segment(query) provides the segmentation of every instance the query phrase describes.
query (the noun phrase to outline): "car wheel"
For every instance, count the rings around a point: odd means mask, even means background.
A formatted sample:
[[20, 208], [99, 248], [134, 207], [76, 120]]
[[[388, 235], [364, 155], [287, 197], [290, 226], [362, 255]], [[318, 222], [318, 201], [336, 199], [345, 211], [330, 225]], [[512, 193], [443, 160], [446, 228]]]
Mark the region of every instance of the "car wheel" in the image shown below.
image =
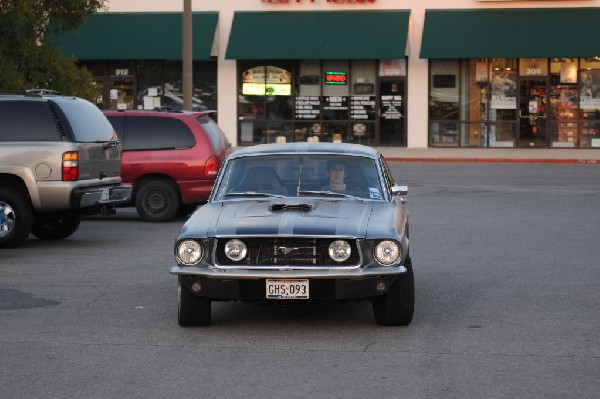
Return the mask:
[[0, 248], [6, 248], [18, 246], [24, 242], [30, 234], [34, 218], [32, 208], [28, 198], [23, 193], [8, 187], [0, 187], [0, 221]]
[[207, 298], [197, 296], [190, 292], [182, 280], [181, 276], [178, 277], [178, 322], [180, 326], [188, 327], [197, 326], [208, 326], [211, 321], [211, 300]]
[[58, 240], [66, 238], [70, 236], [79, 228], [81, 219], [78, 217], [70, 217], [58, 218], [50, 217], [35, 222], [31, 231], [33, 235], [40, 239], [47, 240]]
[[373, 300], [373, 310], [375, 318], [378, 324], [386, 326], [407, 326], [412, 320], [414, 309], [414, 278], [411, 260], [408, 256], [405, 265], [407, 272], [399, 275], [388, 291], [383, 295]]
[[168, 182], [161, 180], [153, 180], [142, 183], [136, 194], [135, 204], [139, 215], [145, 220], [151, 222], [164, 222], [174, 217], [178, 212], [181, 205], [176, 188]]

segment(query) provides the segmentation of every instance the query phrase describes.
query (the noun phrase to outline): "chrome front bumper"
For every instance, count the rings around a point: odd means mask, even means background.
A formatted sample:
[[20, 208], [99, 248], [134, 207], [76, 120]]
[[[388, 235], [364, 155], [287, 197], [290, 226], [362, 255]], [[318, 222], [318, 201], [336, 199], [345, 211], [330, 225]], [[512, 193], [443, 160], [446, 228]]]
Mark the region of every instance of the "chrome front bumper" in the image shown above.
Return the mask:
[[267, 270], [229, 269], [220, 269], [209, 267], [188, 267], [174, 266], [170, 269], [170, 273], [175, 275], [194, 276], [215, 279], [236, 279], [291, 278], [333, 279], [340, 278], [346, 279], [396, 275], [401, 274], [407, 271], [406, 267], [401, 266], [370, 268], [361, 268], [350, 270], [320, 269], [316, 270], [291, 270], [271, 269]]

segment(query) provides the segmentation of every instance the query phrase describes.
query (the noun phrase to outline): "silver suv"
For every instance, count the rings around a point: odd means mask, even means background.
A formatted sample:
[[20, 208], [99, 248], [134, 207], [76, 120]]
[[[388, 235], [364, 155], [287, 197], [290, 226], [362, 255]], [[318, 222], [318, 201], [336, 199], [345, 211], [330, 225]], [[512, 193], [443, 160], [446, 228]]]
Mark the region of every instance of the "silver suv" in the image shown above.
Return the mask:
[[76, 97], [36, 95], [21, 95], [0, 95], [0, 248], [16, 246], [24, 242], [30, 233], [41, 239], [63, 239], [74, 233], [79, 226], [82, 215], [98, 213], [110, 214], [114, 212], [114, 206], [129, 201], [132, 187], [121, 184], [121, 148], [112, 126], [98, 108], [90, 102]]

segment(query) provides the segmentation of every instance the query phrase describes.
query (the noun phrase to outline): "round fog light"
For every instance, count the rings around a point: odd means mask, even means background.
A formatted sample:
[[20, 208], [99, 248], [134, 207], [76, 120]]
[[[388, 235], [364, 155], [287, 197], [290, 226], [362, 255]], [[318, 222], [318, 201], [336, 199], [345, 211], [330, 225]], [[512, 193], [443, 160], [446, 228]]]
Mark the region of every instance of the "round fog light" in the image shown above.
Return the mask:
[[191, 288], [194, 293], [197, 293], [201, 291], [202, 290], [202, 286], [200, 282], [195, 281], [195, 282], [192, 283]]
[[337, 240], [332, 242], [329, 246], [329, 254], [332, 259], [337, 262], [344, 262], [350, 257], [351, 253], [351, 247], [346, 241], [342, 240]]
[[376, 290], [379, 292], [383, 292], [386, 288], [386, 284], [383, 282], [378, 282], [376, 285]]

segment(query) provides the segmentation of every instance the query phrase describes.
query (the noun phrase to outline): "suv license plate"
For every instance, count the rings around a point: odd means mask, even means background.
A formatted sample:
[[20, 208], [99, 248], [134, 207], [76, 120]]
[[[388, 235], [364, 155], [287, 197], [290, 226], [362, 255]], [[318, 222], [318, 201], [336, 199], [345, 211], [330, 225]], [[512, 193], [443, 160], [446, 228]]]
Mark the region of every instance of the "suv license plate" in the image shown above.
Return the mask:
[[266, 279], [266, 299], [309, 299], [309, 279]]
[[110, 197], [110, 188], [108, 187], [106, 187], [102, 189], [101, 201], [108, 201]]

